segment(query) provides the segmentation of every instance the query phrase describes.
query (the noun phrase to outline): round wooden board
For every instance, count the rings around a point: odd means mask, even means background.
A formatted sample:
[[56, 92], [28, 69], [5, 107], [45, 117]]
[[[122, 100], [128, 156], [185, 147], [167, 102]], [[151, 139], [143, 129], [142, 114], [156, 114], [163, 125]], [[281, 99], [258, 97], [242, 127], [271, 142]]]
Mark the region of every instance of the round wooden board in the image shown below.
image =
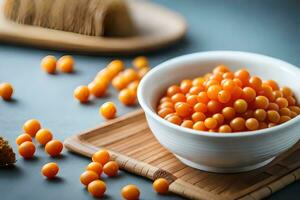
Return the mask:
[[18, 24], [5, 19], [3, 15], [0, 15], [0, 41], [11, 42], [18, 44], [30, 45], [49, 49], [73, 51], [77, 52], [101, 54], [135, 54], [158, 49], [171, 44], [182, 38], [186, 34], [187, 26], [185, 20], [180, 15], [161, 6], [145, 1], [137, 0], [129, 1], [129, 7], [131, 11], [132, 17], [138, 29], [139, 34], [133, 37], [119, 38], [97, 37], [83, 35], [74, 33], [56, 30], [33, 26]]

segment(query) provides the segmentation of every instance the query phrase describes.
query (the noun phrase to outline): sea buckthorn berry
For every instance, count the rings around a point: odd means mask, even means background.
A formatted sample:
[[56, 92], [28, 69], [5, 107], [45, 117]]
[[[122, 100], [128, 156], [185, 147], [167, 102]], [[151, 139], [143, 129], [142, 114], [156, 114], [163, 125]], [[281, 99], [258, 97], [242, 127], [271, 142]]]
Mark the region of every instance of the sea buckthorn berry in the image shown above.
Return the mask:
[[125, 88], [126, 88], [127, 84], [128, 84], [126, 80], [125, 80], [123, 76], [117, 75], [119, 76], [114, 77], [112, 80], [112, 85], [115, 89], [120, 91], [121, 90]]
[[271, 111], [267, 111], [267, 117], [270, 122], [274, 123], [278, 123], [280, 119], [280, 116], [278, 112], [273, 110], [269, 110]]
[[233, 119], [235, 117], [235, 113], [236, 113], [234, 108], [230, 107], [226, 107], [222, 109], [222, 113], [226, 121], [227, 119], [228, 121]]
[[122, 197], [126, 200], [138, 200], [140, 195], [140, 192], [137, 186], [133, 185], [128, 185], [124, 187], [123, 187], [121, 191], [121, 193]]
[[174, 95], [171, 97], [173, 103], [182, 102], [186, 102], [186, 96], [182, 93], [178, 93]]
[[123, 62], [120, 60], [114, 60], [108, 64], [107, 67], [108, 70], [113, 71], [111, 72], [115, 75], [114, 76], [116, 75], [124, 69], [124, 66], [125, 68], [124, 62]]
[[269, 103], [269, 105], [267, 109], [268, 110], [274, 110], [279, 111], [279, 106], [275, 103], [271, 103], [273, 102]]
[[234, 78], [233, 80], [236, 85], [236, 86], [241, 87], [243, 87], [243, 82], [239, 79], [238, 78]]
[[32, 139], [30, 135], [26, 133], [24, 133], [20, 135], [16, 138], [16, 143], [17, 145], [21, 145], [23, 143], [27, 141], [32, 142]]
[[204, 87], [200, 86], [194, 86], [190, 88], [189, 93], [190, 94], [194, 95], [198, 95], [200, 92], [204, 90]]
[[263, 109], [256, 109], [253, 114], [253, 117], [257, 119], [258, 121], [262, 122], [266, 119], [267, 115], [266, 111]]
[[133, 69], [129, 68], [129, 69], [124, 70], [122, 74], [122, 75], [125, 80], [127, 84], [135, 80], [138, 80], [139, 78], [139, 76], [137, 72]]
[[198, 86], [203, 87], [203, 85], [205, 81], [205, 79], [201, 77], [197, 77], [199, 78], [195, 78], [192, 82], [193, 86]]
[[234, 78], [234, 74], [231, 72], [227, 72], [223, 74], [222, 77], [224, 79], [233, 79]]
[[246, 120], [245, 125], [247, 128], [247, 129], [251, 131], [256, 130], [259, 128], [259, 123], [257, 119], [254, 118], [250, 118]]
[[211, 86], [216, 85], [220, 84], [219, 83], [218, 81], [214, 80], [207, 80], [204, 84], [205, 87], [208, 88]]
[[275, 100], [276, 104], [280, 107], [278, 108], [284, 108], [288, 107], [289, 104], [286, 98], [280, 97]]
[[283, 95], [281, 91], [280, 90], [276, 90], [274, 91], [273, 92], [274, 98], [276, 99], [280, 97], [283, 97]]
[[242, 99], [239, 99], [235, 101], [233, 107], [234, 105], [234, 108], [237, 114], [238, 113], [242, 113], [246, 112], [246, 111], [248, 107], [248, 105], [246, 101]]
[[288, 102], [288, 106], [292, 106], [296, 105], [296, 99], [294, 97], [290, 96], [288, 97], [286, 97], [286, 98]]
[[218, 113], [215, 114], [211, 117], [216, 120], [218, 124], [218, 126], [222, 125], [224, 122], [224, 116], [222, 114]]
[[182, 81], [181, 80], [180, 87], [181, 92], [185, 94], [189, 92], [190, 89], [193, 85], [191, 80], [186, 79]]
[[41, 171], [42, 175], [43, 175], [49, 179], [54, 178], [57, 174], [59, 171], [59, 167], [55, 162], [51, 162], [46, 164], [42, 167]]
[[204, 114], [201, 112], [196, 112], [192, 114], [192, 120], [195, 122], [200, 121], [204, 121], [206, 117], [205, 114]]
[[127, 106], [130, 106], [135, 104], [136, 102], [136, 95], [135, 91], [134, 91], [130, 89], [124, 88], [126, 89], [121, 90], [118, 96], [119, 101], [123, 104]]
[[282, 87], [281, 89], [281, 93], [282, 92], [284, 97], [288, 97], [293, 95], [293, 94], [292, 90], [288, 87]]
[[148, 59], [144, 56], [139, 56], [135, 58], [132, 63], [135, 68], [137, 69], [141, 69], [145, 67], [148, 67], [149, 65]]
[[181, 91], [180, 87], [176, 85], [174, 85], [170, 86], [167, 90], [167, 96], [171, 97], [176, 94], [179, 93], [181, 93]]
[[163, 178], [160, 178], [156, 179], [153, 183], [153, 187], [154, 191], [158, 193], [159, 194], [166, 194], [168, 192], [169, 188], [169, 184], [167, 180]]
[[198, 96], [199, 95], [191, 95], [187, 97], [186, 102], [192, 106], [196, 105], [198, 102], [198, 98], [197, 100]]
[[89, 92], [90, 94], [95, 96], [96, 97], [100, 97], [104, 95], [105, 95], [107, 88], [107, 84], [106, 82], [94, 81], [88, 84], [88, 86]]
[[211, 73], [206, 73], [203, 77], [205, 78], [203, 79], [207, 79], [205, 80], [209, 79], [209, 77], [213, 74]]
[[59, 156], [61, 152], [63, 149], [63, 145], [61, 141], [57, 140], [52, 140], [48, 142], [45, 147], [45, 151], [52, 157], [54, 157]]
[[278, 90], [279, 88], [279, 87], [276, 81], [272, 80], [268, 80], [264, 82], [266, 84], [270, 86], [272, 86], [270, 87], [274, 90]]
[[41, 62], [41, 68], [46, 72], [50, 74], [54, 74], [56, 70], [56, 63], [57, 61], [55, 57], [50, 55], [45, 57], [44, 57]]
[[57, 66], [58, 70], [64, 73], [72, 73], [74, 69], [74, 60], [72, 56], [66, 55], [67, 56], [62, 56], [57, 62]]
[[99, 112], [105, 119], [111, 119], [115, 117], [117, 110], [115, 104], [112, 102], [107, 102], [105, 103], [100, 107]]
[[205, 127], [209, 129], [213, 129], [217, 128], [218, 124], [218, 121], [216, 119], [212, 118], [206, 118], [204, 122]]
[[103, 69], [97, 73], [95, 80], [96, 78], [96, 80], [101, 79], [106, 79], [109, 83], [115, 76], [114, 72], [108, 69], [109, 68], [105, 68]]
[[150, 68], [149, 67], [145, 67], [143, 68], [139, 70], [138, 69], [138, 73], [139, 79], [142, 79], [150, 70]]
[[245, 130], [245, 119], [241, 117], [238, 117], [234, 118], [232, 121], [231, 119], [230, 126], [231, 127], [233, 131], [241, 131]]
[[281, 124], [286, 122], [292, 119], [290, 118], [292, 117], [286, 116], [280, 116], [279, 124], [280, 123]]
[[218, 132], [223, 133], [228, 133], [232, 132], [232, 130], [230, 126], [228, 125], [223, 125], [219, 127]]
[[263, 129], [268, 128], [268, 124], [265, 122], [259, 122], [259, 129]]
[[23, 143], [19, 145], [18, 149], [19, 153], [23, 158], [28, 159], [33, 157], [36, 149], [34, 144], [33, 143], [29, 141], [27, 141], [23, 142]]
[[258, 94], [262, 96], [266, 96], [270, 101], [274, 101], [275, 99], [275, 97], [273, 93], [272, 87], [268, 85], [264, 84], [263, 83], [259, 92], [258, 90]]
[[88, 170], [84, 172], [80, 175], [80, 180], [83, 185], [88, 186], [88, 184], [95, 180], [96, 180], [100, 177], [99, 176], [96, 172], [89, 170]]
[[41, 129], [36, 133], [35, 137], [36, 141], [40, 143], [41, 145], [45, 145], [50, 141], [52, 140], [53, 136], [50, 130], [48, 129]]
[[205, 131], [206, 129], [206, 127], [203, 121], [198, 121], [194, 123], [193, 128], [195, 130]]
[[214, 74], [208, 78], [211, 80], [215, 80], [219, 83], [221, 83], [221, 82], [223, 79], [221, 74], [220, 73]]
[[104, 182], [100, 180], [93, 180], [93, 181], [89, 183], [87, 188], [89, 193], [94, 197], [99, 198], [103, 197], [106, 190], [106, 186], [105, 182]]
[[173, 113], [174, 113], [174, 109], [172, 108], [163, 108], [158, 111], [158, 115], [163, 118], [167, 116], [168, 114]]
[[181, 124], [182, 127], [189, 128], [193, 128], [194, 123], [193, 122], [192, 120], [184, 120]]
[[214, 100], [210, 100], [207, 105], [208, 110], [209, 112], [215, 114], [213, 113], [217, 113], [221, 111], [222, 109], [222, 104], [219, 102]]
[[218, 92], [218, 98], [219, 102], [224, 103], [228, 103], [230, 101], [231, 97], [231, 96], [230, 92], [225, 90], [222, 90]]
[[242, 96], [240, 96], [248, 102], [250, 102], [254, 101], [254, 100], [256, 96], [256, 92], [253, 88], [249, 87], [245, 87], [244, 89], [243, 87]]
[[250, 78], [249, 81], [248, 85], [255, 90], [258, 91], [261, 89], [262, 81], [259, 77], [255, 76], [254, 76]]
[[279, 114], [282, 116], [290, 116], [291, 114], [291, 112], [289, 108], [282, 108], [279, 110]]
[[102, 164], [97, 162], [92, 162], [88, 164], [86, 168], [86, 170], [88, 170], [96, 172], [100, 178], [101, 173], [102, 175], [103, 168]]
[[250, 75], [248, 71], [244, 69], [240, 70], [239, 70], [234, 73], [235, 77], [241, 80], [243, 84], [243, 85], [247, 85], [250, 78]]
[[230, 72], [229, 68], [228, 67], [228, 66], [222, 64], [220, 65], [219, 65], [213, 69], [213, 73], [215, 74], [222, 73]]
[[290, 106], [289, 109], [294, 112], [298, 114], [299, 116], [300, 112], [300, 108], [297, 106]]
[[170, 97], [166, 97], [166, 96], [160, 99], [160, 104], [161, 104], [165, 102], [172, 102], [171, 98]]
[[168, 118], [168, 114], [165, 118], [166, 120], [174, 124], [180, 125], [182, 123], [182, 119], [177, 115], [173, 115], [169, 117]]
[[34, 137], [39, 129], [41, 128], [41, 125], [39, 121], [35, 119], [31, 119], [31, 120], [26, 121], [23, 126], [23, 128], [24, 132], [28, 134], [32, 137]]
[[276, 123], [270, 123], [268, 124], [268, 128], [269, 128], [273, 127], [277, 125]]
[[0, 85], [0, 95], [3, 99], [4, 100], [8, 101], [11, 100], [13, 92], [13, 88], [11, 84], [9, 83], [3, 83], [1, 84]]
[[235, 87], [237, 86], [235, 82], [233, 80], [227, 79], [229, 80], [224, 80], [223, 84], [222, 85], [223, 90], [229, 91], [231, 94], [233, 92]]
[[241, 87], [235, 87], [231, 95], [231, 100], [235, 100], [241, 98], [242, 93], [243, 91]]
[[195, 107], [193, 107], [195, 112], [199, 112], [206, 113], [207, 112], [207, 108], [206, 104], [202, 103], [198, 103], [193, 106]]
[[170, 102], [164, 102], [159, 105], [159, 109], [164, 108], [174, 108], [174, 104], [171, 100]]
[[93, 154], [92, 159], [93, 162], [97, 162], [103, 165], [107, 163], [110, 159], [110, 155], [108, 151], [104, 149], [100, 150]]
[[255, 99], [255, 107], [259, 109], [259, 108], [263, 109], [267, 109], [268, 105], [269, 105], [269, 101], [267, 97], [263, 96], [257, 96]]
[[89, 97], [90, 94], [89, 89], [87, 86], [81, 85], [83, 86], [78, 86], [74, 91], [74, 97], [82, 103], [86, 103], [88, 101]]
[[139, 84], [139, 80], [136, 80], [128, 84], [127, 88], [132, 90], [137, 91], [138, 86]]
[[111, 161], [107, 162], [106, 165], [105, 163], [103, 167], [103, 171], [107, 176], [112, 177], [117, 176], [118, 174], [119, 166], [117, 162], [113, 161]]
[[191, 105], [187, 103], [182, 102], [178, 102], [177, 104], [176, 102], [175, 109], [176, 113], [181, 117], [185, 117], [190, 116], [190, 115], [192, 112], [193, 111]]
[[198, 98], [197, 98], [200, 103], [204, 103], [205, 104], [209, 102], [209, 99], [206, 92], [201, 92], [198, 94]]
[[295, 113], [297, 112], [291, 111], [290, 117], [293, 118], [297, 116], [299, 114]]

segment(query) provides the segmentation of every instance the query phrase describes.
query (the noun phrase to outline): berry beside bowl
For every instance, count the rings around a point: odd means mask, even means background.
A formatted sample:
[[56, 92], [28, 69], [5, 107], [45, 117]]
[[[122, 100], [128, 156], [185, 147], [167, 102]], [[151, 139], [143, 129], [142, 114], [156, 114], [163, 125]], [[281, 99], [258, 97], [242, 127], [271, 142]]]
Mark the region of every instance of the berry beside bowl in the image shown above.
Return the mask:
[[266, 80], [272, 79], [277, 81], [280, 86], [289, 86], [293, 91], [296, 99], [300, 100], [300, 92], [299, 88], [300, 82], [300, 70], [296, 67], [288, 63], [281, 60], [266, 56], [252, 53], [232, 51], [211, 51], [191, 54], [174, 58], [159, 65], [150, 71], [142, 80], [138, 89], [138, 100], [145, 113], [148, 124], [154, 135], [160, 143], [186, 165], [202, 170], [221, 173], [233, 173], [253, 170], [266, 165], [279, 155], [292, 147], [300, 138], [300, 119], [299, 115], [284, 123], [272, 127], [259, 130], [229, 133], [223, 133], [195, 130], [177, 125], [173, 124], [162, 118], [157, 113], [157, 105], [169, 86], [176, 84], [185, 79], [192, 79], [212, 71], [212, 69], [221, 64], [228, 66], [233, 72], [242, 68], [248, 70], [251, 75], [256, 75]]

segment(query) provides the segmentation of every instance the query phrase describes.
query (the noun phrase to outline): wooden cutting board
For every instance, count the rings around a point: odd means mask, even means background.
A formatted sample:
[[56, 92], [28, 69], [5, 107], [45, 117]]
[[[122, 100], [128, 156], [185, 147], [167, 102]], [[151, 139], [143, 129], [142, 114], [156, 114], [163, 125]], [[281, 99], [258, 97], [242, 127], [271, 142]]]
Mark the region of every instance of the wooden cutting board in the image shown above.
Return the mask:
[[0, 0], [0, 41], [18, 44], [28, 45], [57, 50], [66, 50], [76, 52], [99, 54], [139, 54], [143, 52], [159, 49], [175, 42], [182, 38], [186, 34], [187, 26], [183, 17], [177, 13], [157, 4], [142, 0], [134, 0], [128, 1], [129, 8], [134, 22], [137, 28], [138, 34], [131, 37], [97, 37], [62, 31], [27, 25], [18, 24], [5, 19], [1, 6], [4, 0]]
[[154, 180], [159, 177], [163, 177], [168, 179], [170, 183], [170, 191], [177, 194], [190, 199], [213, 200], [227, 200], [231, 199], [256, 200], [264, 198], [279, 190], [300, 178], [300, 142], [291, 149], [280, 156], [271, 163], [265, 167], [248, 172], [232, 174], [221, 174], [211, 173], [194, 169], [185, 165], [178, 160], [174, 156], [158, 143], [148, 127], [143, 110], [139, 110], [116, 119], [111, 120], [99, 127], [74, 136], [65, 140], [65, 147], [70, 150], [89, 157], [100, 148], [105, 148], [109, 150], [112, 156], [112, 159], [118, 162], [121, 168], [129, 172]]

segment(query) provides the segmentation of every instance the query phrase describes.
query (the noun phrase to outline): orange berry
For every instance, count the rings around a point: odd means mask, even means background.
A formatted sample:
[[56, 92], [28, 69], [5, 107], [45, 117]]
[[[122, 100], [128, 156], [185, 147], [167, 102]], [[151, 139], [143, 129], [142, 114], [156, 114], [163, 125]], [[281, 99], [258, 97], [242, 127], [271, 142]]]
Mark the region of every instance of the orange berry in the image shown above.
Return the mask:
[[274, 90], [276, 91], [273, 91], [274, 98], [276, 99], [280, 97], [283, 97], [283, 93], [279, 90]]
[[292, 106], [296, 105], [296, 99], [294, 97], [290, 96], [288, 97], [286, 97], [286, 98], [288, 102], [288, 106]]
[[220, 102], [212, 100], [210, 100], [207, 105], [208, 111], [211, 113], [217, 113], [221, 111], [222, 109], [222, 104]]
[[278, 108], [284, 108], [288, 107], [289, 104], [286, 98], [280, 97], [275, 100], [276, 104], [280, 107]]
[[149, 67], [145, 67], [141, 69], [138, 71], [139, 80], [140, 79], [142, 79], [150, 70], [150, 68]]
[[83, 185], [88, 186], [90, 182], [91, 183], [93, 181], [98, 179], [99, 177], [99, 176], [96, 172], [89, 170], [88, 170], [84, 172], [80, 175], [80, 180]]
[[21, 145], [23, 143], [27, 141], [32, 142], [32, 139], [30, 135], [26, 133], [24, 133], [20, 135], [16, 138], [16, 143], [17, 145]]
[[209, 102], [209, 99], [206, 92], [201, 92], [198, 94], [198, 98], [197, 98], [200, 103], [204, 103], [205, 104]]
[[100, 178], [101, 173], [102, 175], [103, 168], [101, 163], [96, 162], [92, 162], [88, 164], [86, 168], [86, 170], [88, 170], [96, 172]]
[[213, 129], [217, 127], [218, 125], [218, 121], [216, 119], [212, 118], [208, 117], [210, 118], [206, 118], [204, 122], [205, 127], [209, 129]]
[[88, 184], [88, 188], [87, 188], [89, 193], [94, 197], [99, 198], [103, 197], [106, 190], [106, 186], [105, 182], [104, 182], [100, 180], [94, 180]]
[[162, 108], [158, 111], [158, 115], [163, 118], [167, 116], [168, 114], [173, 113], [174, 113], [174, 109], [172, 108]]
[[241, 87], [243, 87], [243, 83], [240, 79], [236, 78], [234, 78], [233, 81], [236, 85], [236, 86]]
[[103, 165], [107, 163], [110, 159], [110, 155], [108, 151], [104, 149], [100, 150], [93, 154], [92, 159], [93, 162], [97, 162]]
[[267, 114], [265, 110], [263, 109], [256, 109], [253, 114], [253, 117], [257, 119], [258, 121], [263, 122], [266, 118]]
[[293, 118], [297, 116], [299, 114], [295, 113], [297, 112], [291, 111], [290, 117]]
[[41, 171], [42, 175], [43, 175], [48, 178], [50, 179], [55, 177], [57, 174], [59, 170], [59, 166], [55, 163], [53, 162], [51, 162], [46, 164], [42, 167]]
[[276, 81], [272, 80], [268, 80], [264, 82], [264, 83], [268, 85], [274, 90], [279, 90], [279, 87]]
[[172, 102], [171, 98], [169, 97], [164, 97], [160, 99], [160, 102], [161, 104], [165, 102]]
[[126, 89], [121, 90], [118, 96], [119, 101], [123, 104], [127, 106], [134, 105], [136, 102], [136, 94], [133, 90], [125, 88]]
[[223, 90], [229, 91], [231, 93], [233, 92], [235, 87], [237, 86], [235, 82], [233, 80], [227, 79], [227, 80], [225, 79], [223, 83], [222, 81], [222, 86]]
[[269, 105], [269, 101], [267, 97], [263, 96], [257, 96], [255, 99], [255, 106], [256, 108], [267, 109], [268, 105]]
[[104, 163], [103, 170], [103, 171], [107, 176], [112, 177], [117, 175], [118, 174], [119, 166], [117, 162], [113, 161], [111, 161], [107, 162], [105, 165]]
[[74, 97], [82, 103], [86, 103], [88, 101], [89, 97], [90, 94], [89, 89], [87, 86], [81, 85], [83, 86], [78, 86], [74, 91]]
[[219, 65], [213, 69], [213, 73], [215, 74], [222, 73], [230, 72], [229, 68], [225, 65], [221, 64], [222, 65]]
[[96, 78], [96, 80], [100, 79], [104, 79], [108, 81], [109, 82], [115, 77], [115, 73], [107, 68], [105, 68], [103, 69], [97, 73], [95, 80]]
[[279, 106], [275, 103], [271, 103], [273, 102], [269, 103], [269, 105], [267, 109], [268, 110], [274, 110], [278, 111], [279, 110]]
[[46, 72], [50, 74], [54, 74], [56, 70], [56, 63], [57, 61], [55, 57], [53, 56], [49, 56], [51, 55], [44, 57], [41, 62], [41, 68]]
[[135, 80], [138, 80], [139, 79], [139, 75], [138, 74], [135, 70], [130, 68], [131, 69], [128, 69], [124, 70], [122, 75], [125, 80], [126, 83], [129, 83]]
[[197, 95], [202, 91], [204, 90], [204, 87], [200, 86], [194, 86], [190, 88], [189, 93], [190, 94]]
[[185, 94], [189, 92], [190, 89], [193, 85], [191, 80], [187, 79], [186, 79], [182, 81], [181, 80], [180, 87], [181, 92]]
[[258, 93], [259, 95], [267, 97], [270, 101], [274, 101], [275, 97], [273, 93], [272, 87], [268, 85], [264, 84], [262, 84], [260, 91]]
[[187, 97], [186, 102], [192, 106], [193, 106], [198, 103], [198, 99], [197, 101], [198, 96], [196, 95], [191, 95]]
[[61, 152], [63, 149], [63, 145], [61, 141], [57, 140], [52, 140], [48, 142], [45, 147], [45, 151], [52, 157], [54, 157], [59, 156]]
[[270, 123], [268, 124], [268, 128], [269, 128], [273, 127], [277, 125], [276, 123]]
[[202, 103], [196, 103], [193, 108], [194, 108], [195, 113], [196, 112], [200, 112], [205, 113], [207, 112], [207, 108], [206, 104]]
[[249, 81], [248, 85], [255, 90], [258, 91], [261, 89], [262, 81], [259, 77], [255, 76], [254, 76], [250, 78]]
[[13, 88], [11, 84], [6, 82], [1, 84], [0, 85], [0, 95], [3, 99], [4, 100], [8, 101], [11, 100], [13, 92]]
[[231, 107], [226, 107], [222, 109], [222, 113], [226, 121], [227, 120], [232, 120], [235, 116], [235, 109]]
[[203, 121], [198, 121], [194, 123], [193, 128], [195, 130], [205, 131], [206, 129], [206, 127]]
[[248, 102], [250, 102], [254, 101], [254, 100], [256, 96], [256, 92], [253, 88], [249, 87], [245, 87], [244, 89], [243, 87], [242, 96], [240, 96]]
[[140, 192], [137, 186], [133, 185], [128, 185], [124, 187], [123, 187], [121, 191], [121, 193], [122, 197], [126, 200], [138, 200], [140, 195]]
[[195, 122], [200, 121], [204, 121], [206, 117], [205, 114], [204, 114], [201, 112], [196, 112], [192, 114], [192, 120]]
[[72, 73], [74, 69], [74, 60], [72, 56], [66, 55], [68, 56], [62, 56], [57, 62], [57, 66], [58, 70], [64, 73]]
[[216, 85], [220, 84], [219, 83], [218, 81], [214, 80], [207, 80], [204, 84], [205, 87], [208, 88], [211, 86]]
[[192, 120], [184, 120], [181, 124], [182, 127], [190, 128], [194, 128], [193, 127], [194, 124]]
[[36, 149], [34, 144], [33, 143], [29, 141], [27, 141], [23, 142], [23, 143], [19, 145], [18, 149], [19, 153], [23, 158], [28, 159], [33, 157]]
[[142, 56], [139, 56], [135, 58], [132, 63], [133, 65], [136, 69], [141, 69], [145, 67], [148, 67], [149, 65], [148, 59], [146, 57]]
[[290, 118], [292, 117], [286, 116], [280, 116], [279, 124], [280, 123], [281, 124], [286, 122], [292, 119]]
[[124, 78], [123, 76], [119, 75], [115, 77], [112, 79], [112, 85], [115, 89], [120, 91], [121, 90], [125, 88], [126, 88], [127, 84], [128, 84]]
[[224, 116], [222, 114], [218, 113], [215, 114], [211, 117], [216, 120], [218, 124], [218, 126], [221, 126], [224, 122]]
[[243, 92], [244, 91], [240, 88], [242, 87], [235, 87], [233, 91], [232, 90], [231, 99], [234, 100], [241, 98], [241, 96]]
[[39, 129], [41, 128], [40, 122], [39, 121], [35, 119], [31, 119], [31, 120], [26, 121], [23, 126], [23, 128], [24, 132], [28, 134], [32, 137], [34, 137]]
[[257, 119], [254, 118], [250, 118], [246, 120], [245, 125], [247, 128], [247, 129], [251, 131], [256, 130], [259, 128], [259, 123]]
[[36, 133], [35, 137], [36, 141], [40, 143], [41, 145], [45, 145], [50, 141], [52, 140], [53, 136], [50, 130], [48, 129], [41, 129]]
[[280, 116], [278, 112], [273, 110], [269, 110], [268, 112], [267, 110], [267, 116], [269, 121], [273, 123], [278, 123], [280, 119]]
[[107, 83], [104, 81], [94, 81], [89, 84], [88, 85], [89, 92], [90, 94], [95, 96], [96, 97], [100, 97], [104, 95], [105, 95], [107, 88]]
[[125, 66], [123, 61], [119, 60], [114, 60], [107, 65], [107, 69], [112, 72], [114, 76], [115, 76], [124, 69], [124, 65]]
[[253, 110], [248, 110], [242, 114], [242, 117], [245, 119], [251, 118], [253, 115]]
[[103, 104], [102, 105], [99, 110], [99, 113], [106, 119], [111, 119], [115, 117], [117, 110], [115, 104], [112, 102], [107, 102]]
[[176, 85], [174, 85], [170, 86], [167, 90], [167, 95], [168, 97], [172, 97], [174, 95], [178, 93], [181, 93], [181, 91], [180, 87]]
[[232, 130], [230, 126], [228, 125], [223, 125], [219, 127], [218, 132], [224, 133], [228, 133], [232, 132]]
[[169, 184], [167, 180], [163, 178], [160, 178], [156, 179], [153, 183], [153, 187], [154, 191], [160, 194], [166, 194], [168, 192], [169, 188]]
[[259, 129], [263, 129], [268, 128], [268, 124], [265, 122], [259, 122]]
[[137, 91], [138, 85], [139, 85], [139, 81], [137, 80], [134, 81], [129, 84], [128, 84], [127, 88], [132, 90]]
[[293, 94], [292, 90], [288, 87], [282, 87], [281, 89], [281, 93], [282, 92], [284, 97], [288, 97], [293, 95]]
[[190, 115], [192, 112], [192, 107], [187, 103], [181, 102], [179, 102], [175, 104], [175, 110], [177, 114], [181, 117], [185, 117], [190, 116]]
[[208, 78], [211, 80], [214, 80], [218, 82], [219, 83], [223, 80], [222, 75], [221, 73], [218, 73], [214, 74]]
[[234, 73], [235, 77], [241, 80], [243, 84], [243, 85], [247, 85], [250, 78], [250, 75], [248, 71], [244, 69], [240, 70], [239, 70]]
[[236, 112], [237, 113], [242, 113], [246, 112], [246, 111], [248, 107], [248, 105], [246, 101], [242, 99], [239, 99], [235, 101], [233, 105]]
[[203, 85], [205, 81], [205, 79], [201, 77], [197, 77], [199, 78], [195, 78], [192, 82], [193, 86], [198, 86], [203, 87]]
[[227, 72], [223, 74], [222, 77], [224, 79], [233, 79], [234, 78], [234, 74], [231, 72]]
[[291, 114], [291, 112], [289, 108], [283, 108], [279, 109], [279, 114], [282, 116], [290, 116]]
[[243, 131], [245, 128], [245, 119], [241, 117], [238, 117], [234, 118], [232, 121], [231, 119], [230, 125], [233, 131]]
[[167, 108], [175, 109], [174, 108], [174, 104], [171, 102], [164, 102], [158, 106], [158, 109]]
[[179, 125], [182, 123], [182, 119], [177, 115], [175, 115], [168, 117], [168, 114], [165, 118], [166, 120], [174, 124]]
[[186, 102], [186, 96], [182, 93], [176, 93], [178, 94], [174, 94], [171, 98], [173, 103], [182, 102]]
[[230, 101], [231, 97], [231, 95], [229, 91], [225, 90], [221, 90], [220, 92], [219, 90], [218, 97], [219, 102], [224, 103], [228, 103]]
[[290, 106], [289, 109], [294, 112], [297, 113], [298, 116], [300, 113], [300, 108], [297, 106]]

